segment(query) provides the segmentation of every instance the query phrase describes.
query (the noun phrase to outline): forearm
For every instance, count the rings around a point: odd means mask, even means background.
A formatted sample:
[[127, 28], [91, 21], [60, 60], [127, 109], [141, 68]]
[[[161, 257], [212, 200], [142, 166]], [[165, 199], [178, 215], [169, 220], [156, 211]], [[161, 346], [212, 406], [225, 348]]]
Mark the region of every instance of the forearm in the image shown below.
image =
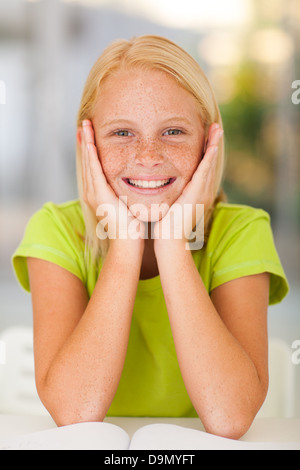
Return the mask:
[[124, 248], [114, 247], [109, 251], [92, 296], [82, 318], [68, 340], [53, 361], [49, 370], [43, 387], [44, 391], [45, 403], [56, 421], [60, 425], [83, 421], [99, 421], [103, 420], [115, 395], [121, 375], [126, 355], [132, 316], [143, 251], [135, 248], [126, 250], [126, 261], [124, 257]]
[[[223, 434], [222, 429], [228, 429], [228, 422], [233, 430], [224, 433], [227, 435], [238, 436], [241, 429], [251, 423], [259, 407], [258, 403], [263, 391], [256, 368], [246, 352], [225, 325], [215, 308], [208, 294], [197, 270], [190, 251], [186, 251], [183, 245], [179, 242], [168, 241], [156, 246], [156, 255], [173, 336], [179, 364], [188, 393], [199, 416], [208, 431], [218, 434]], [[234, 429], [231, 423], [236, 423], [240, 431]]]

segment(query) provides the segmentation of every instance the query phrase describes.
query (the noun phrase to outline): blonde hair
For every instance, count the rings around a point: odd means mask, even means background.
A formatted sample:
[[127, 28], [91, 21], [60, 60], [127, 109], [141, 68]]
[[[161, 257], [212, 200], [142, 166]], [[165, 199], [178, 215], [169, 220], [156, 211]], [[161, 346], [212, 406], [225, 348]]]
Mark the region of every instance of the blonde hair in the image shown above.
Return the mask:
[[[118, 40], [112, 43], [103, 53], [92, 68], [85, 85], [78, 114], [77, 127], [82, 127], [82, 120], [92, 120], [100, 88], [104, 80], [121, 69], [126, 69], [136, 67], [164, 71], [170, 75], [185, 89], [194, 96], [198, 104], [201, 117], [207, 137], [209, 126], [216, 122], [222, 126], [222, 120], [218, 105], [212, 88], [205, 74], [198, 63], [183, 49], [166, 38], [151, 35], [147, 35], [127, 40]], [[85, 240], [87, 253], [91, 254], [93, 262], [100, 258], [104, 259], [107, 253], [110, 241], [97, 239], [96, 232], [97, 221], [96, 216], [83, 200], [83, 191], [81, 165], [81, 148], [77, 143], [77, 175], [79, 196], [86, 228]], [[221, 187], [224, 169], [224, 143], [219, 148], [215, 190], [215, 200], [213, 206], [206, 212], [205, 223], [205, 239], [207, 240], [213, 210], [218, 201], [227, 199]]]

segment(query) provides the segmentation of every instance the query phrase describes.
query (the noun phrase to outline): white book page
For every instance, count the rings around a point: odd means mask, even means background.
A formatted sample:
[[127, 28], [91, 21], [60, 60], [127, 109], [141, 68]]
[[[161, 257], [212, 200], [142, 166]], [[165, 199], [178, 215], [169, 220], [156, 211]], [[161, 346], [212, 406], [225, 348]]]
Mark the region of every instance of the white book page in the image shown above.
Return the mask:
[[82, 423], [73, 425], [62, 427], [45, 431], [27, 434], [8, 439], [0, 439], [0, 450], [127, 450], [130, 443], [130, 439], [127, 433], [121, 428], [112, 424], [106, 423]]
[[129, 449], [132, 450], [257, 450], [280, 450], [300, 450], [300, 443], [265, 443], [261, 442], [257, 443], [232, 440], [212, 435], [198, 430], [186, 428], [180, 426], [167, 424], [152, 424], [139, 429], [133, 436]]

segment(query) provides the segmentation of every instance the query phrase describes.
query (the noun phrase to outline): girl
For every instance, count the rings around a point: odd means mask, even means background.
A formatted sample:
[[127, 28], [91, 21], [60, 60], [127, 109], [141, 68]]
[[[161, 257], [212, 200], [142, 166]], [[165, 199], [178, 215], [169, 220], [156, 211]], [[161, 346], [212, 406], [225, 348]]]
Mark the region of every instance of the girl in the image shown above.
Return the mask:
[[[268, 386], [268, 351], [267, 318], [268, 304], [279, 302], [288, 292], [288, 284], [274, 245], [268, 214], [262, 210], [244, 206], [227, 204], [221, 188], [224, 164], [223, 134], [221, 116], [210, 84], [198, 64], [182, 49], [165, 38], [144, 36], [130, 41], [116, 41], [104, 52], [91, 71], [84, 90], [78, 118], [77, 145], [78, 181], [80, 200], [58, 205], [49, 202], [30, 220], [23, 240], [13, 257], [14, 270], [24, 288], [31, 291], [34, 317], [34, 341], [37, 390], [43, 403], [59, 426], [86, 421], [101, 421], [107, 416], [199, 417], [208, 433], [239, 439], [248, 429], [266, 397]], [[187, 230], [202, 221], [196, 208], [204, 204], [204, 245], [201, 250], [187, 249]], [[180, 211], [188, 205], [192, 210]]]

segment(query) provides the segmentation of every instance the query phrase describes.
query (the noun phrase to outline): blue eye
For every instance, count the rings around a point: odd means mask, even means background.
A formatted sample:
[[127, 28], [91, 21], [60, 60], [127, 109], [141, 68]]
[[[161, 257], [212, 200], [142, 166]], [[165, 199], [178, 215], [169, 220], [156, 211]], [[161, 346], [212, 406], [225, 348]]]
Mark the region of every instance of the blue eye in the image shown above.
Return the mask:
[[169, 136], [174, 136], [181, 135], [183, 132], [181, 130], [177, 129], [170, 129], [164, 134], [167, 134]]
[[127, 130], [122, 130], [122, 129], [117, 131], [113, 134], [119, 137], [130, 137], [128, 136], [133, 135]]

